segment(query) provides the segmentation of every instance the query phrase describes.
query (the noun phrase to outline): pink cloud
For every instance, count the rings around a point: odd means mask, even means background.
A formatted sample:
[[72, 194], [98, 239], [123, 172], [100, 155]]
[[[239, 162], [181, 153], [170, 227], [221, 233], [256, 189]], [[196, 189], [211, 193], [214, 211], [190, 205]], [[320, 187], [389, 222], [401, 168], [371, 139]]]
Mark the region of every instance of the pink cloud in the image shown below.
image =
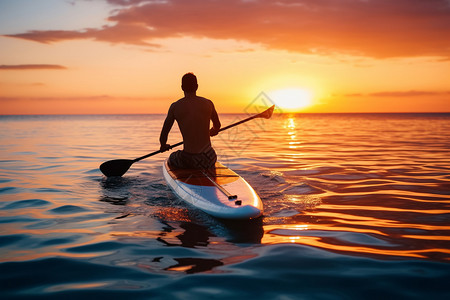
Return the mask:
[[271, 49], [279, 49], [303, 53], [346, 53], [380, 58], [408, 56], [433, 56], [450, 57], [450, 7], [448, 0], [339, 0], [321, 0], [307, 1], [281, 0], [277, 1], [263, 0], [256, 1], [232, 0], [223, 1], [213, 0], [169, 0], [165, 1], [131, 0], [108, 0], [109, 3], [119, 7], [108, 20], [116, 23], [97, 29], [87, 29], [83, 31], [35, 31], [7, 36], [47, 43], [73, 39], [92, 39], [105, 42], [157, 46], [149, 41], [158, 38], [164, 38], [186, 36], [241, 40], [259, 44]]
[[145, 39], [149, 39], [150, 37], [147, 29], [141, 26], [138, 26], [126, 24], [118, 24], [114, 26], [105, 26], [100, 29], [87, 29], [83, 31], [52, 30], [48, 31], [30, 31], [26, 33], [11, 35], [7, 35], [5, 36], [29, 40], [47, 44], [68, 40], [87, 39], [91, 39], [105, 42], [116, 43], [134, 44], [148, 46], [158, 47], [158, 45], [146, 42]]
[[0, 70], [46, 70], [59, 70], [68, 69], [65, 67], [60, 65], [44, 64], [24, 64], [22, 65], [0, 65]]
[[450, 91], [427, 91], [412, 90], [408, 91], [387, 91], [370, 93], [366, 94], [357, 93], [347, 94], [343, 96], [350, 97], [368, 97], [366, 96], [375, 97], [387, 97], [391, 98], [402, 97], [414, 97], [435, 96], [443, 96], [450, 95]]

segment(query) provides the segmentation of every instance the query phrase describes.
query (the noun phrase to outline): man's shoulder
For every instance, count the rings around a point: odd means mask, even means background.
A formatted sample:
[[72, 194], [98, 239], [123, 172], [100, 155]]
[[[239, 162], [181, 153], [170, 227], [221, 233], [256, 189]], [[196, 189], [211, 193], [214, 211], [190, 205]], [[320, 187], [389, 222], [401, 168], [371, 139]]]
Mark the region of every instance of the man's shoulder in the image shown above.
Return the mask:
[[173, 102], [172, 105], [176, 105], [176, 104], [181, 102], [186, 99], [185, 98], [184, 96], [183, 98], [181, 98]]
[[204, 97], [198, 96], [199, 99], [203, 101], [208, 103], [213, 104], [212, 100], [209, 99]]
[[183, 101], [184, 99], [185, 101], [185, 98], [181, 98], [177, 100], [172, 103], [170, 107], [173, 108], [174, 108], [180, 105]]

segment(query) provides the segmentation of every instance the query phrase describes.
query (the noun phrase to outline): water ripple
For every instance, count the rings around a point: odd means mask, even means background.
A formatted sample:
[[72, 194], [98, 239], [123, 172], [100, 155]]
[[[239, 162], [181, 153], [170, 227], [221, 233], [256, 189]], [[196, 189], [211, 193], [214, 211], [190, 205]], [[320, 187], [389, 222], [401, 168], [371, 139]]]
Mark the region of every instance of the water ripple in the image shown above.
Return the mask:
[[[310, 299], [420, 298], [444, 299], [448, 292], [450, 252], [450, 115], [315, 115], [275, 115], [268, 126], [249, 122], [231, 135], [220, 135], [212, 140], [221, 161], [241, 175], [254, 187], [264, 203], [264, 216], [256, 220], [233, 222], [216, 219], [188, 205], [174, 196], [162, 177], [161, 165], [170, 153], [163, 153], [137, 163], [121, 178], [103, 178], [97, 167], [102, 161], [118, 158], [134, 158], [159, 148], [159, 135], [164, 116], [60, 116], [0, 117], [1, 130], [0, 141], [0, 288], [5, 299], [72, 299], [76, 298], [149, 299], [194, 299], [259, 297], [265, 299]], [[220, 119], [224, 125], [243, 116], [225, 115]], [[170, 138], [178, 141], [182, 136], [177, 132]]]

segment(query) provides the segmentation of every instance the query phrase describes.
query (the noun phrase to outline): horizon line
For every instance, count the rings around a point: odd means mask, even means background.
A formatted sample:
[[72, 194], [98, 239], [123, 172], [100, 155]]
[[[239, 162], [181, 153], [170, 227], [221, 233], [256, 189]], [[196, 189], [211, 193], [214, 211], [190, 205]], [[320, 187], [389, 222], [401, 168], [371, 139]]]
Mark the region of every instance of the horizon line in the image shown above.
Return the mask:
[[[23, 114], [4, 114], [0, 113], [0, 117], [7, 116], [106, 116], [131, 115], [165, 115], [168, 113], [73, 113], [75, 114], [67, 113], [47, 113], [41, 114], [37, 113]], [[359, 114], [450, 114], [450, 111], [439, 112], [439, 111], [426, 111], [422, 112], [276, 112], [276, 114], [282, 115], [305, 114]], [[248, 115], [252, 115], [252, 113], [238, 112], [227, 112], [223, 113], [218, 113], [219, 115], [236, 114]]]

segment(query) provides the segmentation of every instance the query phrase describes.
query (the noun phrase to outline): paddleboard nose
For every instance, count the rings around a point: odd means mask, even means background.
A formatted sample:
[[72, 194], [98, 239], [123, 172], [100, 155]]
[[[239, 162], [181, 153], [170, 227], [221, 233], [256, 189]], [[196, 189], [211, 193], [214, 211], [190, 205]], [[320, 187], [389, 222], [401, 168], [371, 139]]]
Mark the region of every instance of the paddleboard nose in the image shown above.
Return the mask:
[[252, 219], [260, 217], [263, 213], [263, 211], [262, 210], [250, 205], [246, 205], [236, 209], [238, 210], [234, 212], [233, 218], [241, 218], [243, 219], [247, 218]]

